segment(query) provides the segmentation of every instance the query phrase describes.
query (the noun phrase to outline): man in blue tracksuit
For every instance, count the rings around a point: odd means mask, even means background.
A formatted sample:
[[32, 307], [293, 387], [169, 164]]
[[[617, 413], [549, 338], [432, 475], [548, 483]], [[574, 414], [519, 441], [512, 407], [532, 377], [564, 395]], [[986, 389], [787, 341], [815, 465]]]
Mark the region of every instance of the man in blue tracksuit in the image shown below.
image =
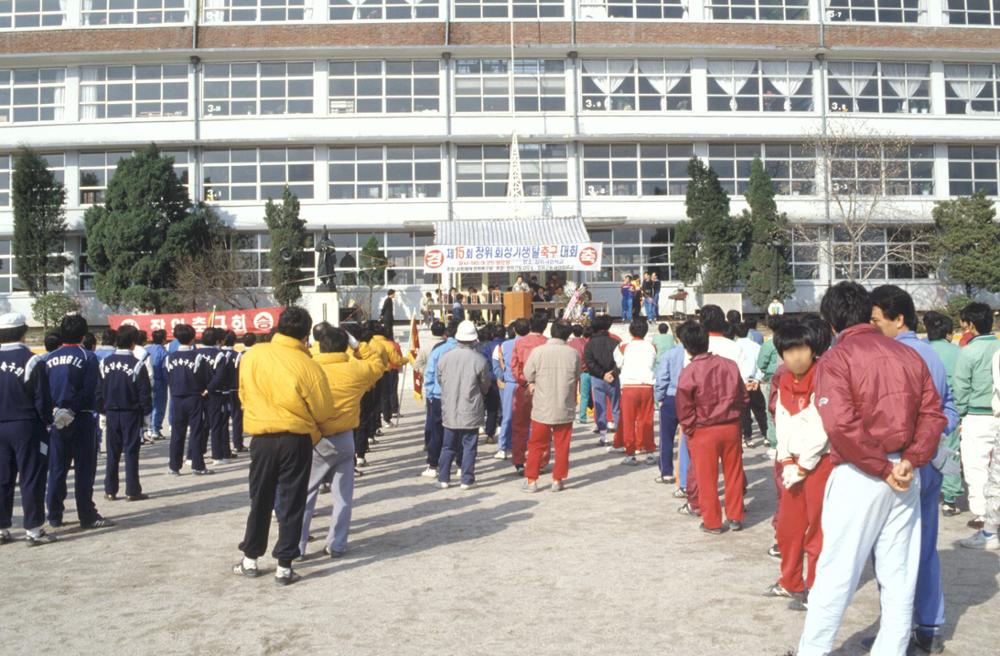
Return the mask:
[[[502, 422], [500, 396], [497, 373], [495, 367], [491, 366], [489, 370], [491, 379], [491, 387], [485, 399], [486, 409], [486, 420], [484, 430], [487, 444], [495, 442], [498, 423], [498, 419]], [[492, 355], [495, 350], [502, 342], [505, 335], [504, 329], [500, 326], [495, 326], [491, 324], [480, 329], [480, 344], [476, 349], [486, 358], [487, 362], [493, 364]]]
[[656, 370], [654, 397], [660, 404], [660, 457], [659, 461], [660, 475], [655, 480], [659, 483], [672, 483], [676, 480], [674, 475], [673, 458], [674, 437], [678, 426], [675, 398], [681, 371], [685, 363], [685, 351], [683, 345], [676, 345], [667, 351], [660, 360]]
[[211, 474], [204, 462], [204, 439], [206, 435], [203, 426], [203, 418], [209, 371], [207, 363], [201, 351], [194, 348], [195, 330], [189, 324], [178, 324], [172, 329], [178, 344], [177, 350], [168, 354], [165, 364], [170, 398], [170, 419], [171, 433], [169, 451], [169, 475], [178, 476], [184, 461], [186, 439], [190, 436], [190, 447], [188, 451], [191, 455], [193, 473], [197, 475]]
[[229, 377], [228, 364], [232, 351], [225, 351], [219, 348], [220, 339], [224, 337], [225, 332], [215, 328], [207, 328], [203, 331], [201, 354], [206, 357], [210, 373], [207, 387], [208, 391], [205, 407], [205, 419], [213, 461], [215, 465], [228, 464], [230, 456], [228, 429], [229, 416], [227, 400], [229, 393], [227, 381]]
[[132, 354], [137, 332], [134, 327], [125, 325], [119, 328], [116, 340], [116, 352], [100, 363], [100, 384], [98, 388], [99, 405], [106, 418], [107, 436], [107, 458], [105, 482], [105, 499], [116, 500], [119, 489], [119, 465], [124, 454], [126, 477], [126, 501], [139, 501], [149, 498], [142, 491], [139, 476], [139, 453], [144, 427], [148, 427], [152, 406], [151, 385], [146, 365]]
[[149, 357], [152, 370], [152, 391], [153, 409], [150, 428], [151, 436], [154, 440], [160, 440], [164, 438], [162, 431], [168, 397], [166, 373], [164, 365], [167, 354], [167, 350], [165, 346], [166, 336], [166, 331], [161, 329], [152, 331], [151, 337], [152, 342], [145, 347]]
[[[943, 479], [942, 469], [953, 460], [942, 439], [937, 455], [932, 461], [919, 469], [921, 517], [920, 558], [914, 602], [914, 632], [911, 641], [926, 652], [937, 653], [943, 649], [940, 627], [944, 624], [944, 604], [940, 565], [937, 549], [938, 523], [938, 505]], [[871, 291], [873, 306], [872, 321], [884, 334], [916, 350], [926, 364], [941, 400], [942, 410], [948, 422], [941, 438], [950, 434], [959, 424], [959, 416], [948, 382], [947, 372], [941, 359], [930, 345], [916, 336], [917, 317], [913, 301], [909, 294], [895, 285], [883, 285]]]
[[47, 426], [53, 422], [53, 410], [43, 359], [32, 352], [23, 342], [27, 327], [24, 317], [17, 313], [0, 314], [0, 545], [13, 542], [11, 534], [15, 482], [19, 479], [24, 528], [28, 547], [52, 543], [56, 538], [44, 531], [45, 513], [44, 501], [47, 467], [48, 445]]
[[441, 404], [441, 388], [436, 376], [437, 364], [441, 356], [455, 348], [457, 344], [455, 338], [458, 322], [452, 320], [446, 328], [447, 340], [434, 346], [428, 359], [424, 374], [423, 390], [427, 399], [430, 415], [430, 434], [427, 446], [426, 468], [420, 476], [437, 479], [438, 474], [438, 463], [443, 445], [444, 431]]
[[49, 431], [49, 462], [46, 500], [49, 524], [54, 527], [62, 526], [67, 489], [67, 476], [71, 463], [74, 471], [74, 489], [77, 514], [82, 528], [99, 528], [115, 524], [99, 515], [93, 500], [93, 492], [97, 463], [96, 393], [99, 380], [99, 362], [95, 355], [80, 344], [88, 328], [86, 320], [79, 313], [62, 318], [60, 329], [62, 346], [45, 356], [46, 375], [54, 408], [59, 411], [60, 419]]
[[519, 339], [530, 332], [530, 326], [528, 320], [523, 318], [513, 321], [514, 336], [502, 342], [496, 355], [500, 357], [492, 357], [491, 362], [501, 395], [501, 409], [502, 415], [498, 441], [498, 450], [493, 458], [500, 459], [508, 459], [511, 455], [512, 447], [513, 411], [514, 395], [518, 384], [510, 365], [513, 359], [514, 347]]

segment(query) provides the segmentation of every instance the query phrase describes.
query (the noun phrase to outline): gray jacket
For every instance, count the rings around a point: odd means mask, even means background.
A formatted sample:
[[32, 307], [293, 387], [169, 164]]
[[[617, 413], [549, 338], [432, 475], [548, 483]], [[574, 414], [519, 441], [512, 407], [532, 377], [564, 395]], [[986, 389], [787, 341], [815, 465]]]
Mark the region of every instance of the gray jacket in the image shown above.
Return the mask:
[[576, 402], [577, 386], [581, 364], [578, 352], [563, 340], [550, 338], [548, 342], [532, 350], [524, 367], [524, 378], [535, 386], [532, 401], [531, 419], [540, 423], [555, 425], [572, 423], [576, 413]]
[[437, 364], [437, 380], [441, 390], [442, 423], [445, 428], [454, 429], [473, 429], [484, 425], [485, 405], [484, 399], [491, 386], [492, 380], [486, 358], [470, 345], [459, 342], [455, 348], [441, 356]]

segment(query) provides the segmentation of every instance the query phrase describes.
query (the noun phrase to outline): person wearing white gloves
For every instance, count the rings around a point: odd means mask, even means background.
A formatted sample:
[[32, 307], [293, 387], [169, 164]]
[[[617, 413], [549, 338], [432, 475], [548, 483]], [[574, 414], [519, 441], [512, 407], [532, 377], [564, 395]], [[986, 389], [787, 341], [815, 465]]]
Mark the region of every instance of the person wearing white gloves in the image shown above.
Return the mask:
[[817, 563], [822, 545], [821, 519], [824, 491], [832, 466], [829, 455], [829, 441], [815, 403], [813, 384], [816, 360], [828, 349], [832, 340], [832, 332], [820, 319], [805, 321], [789, 320], [782, 322], [774, 336], [775, 347], [783, 363], [772, 378], [771, 410], [775, 418], [777, 441], [777, 458], [782, 467], [782, 497], [778, 512], [776, 538], [781, 557], [781, 574], [779, 580], [767, 589], [766, 596], [792, 599], [790, 607], [804, 611], [808, 602], [808, 591], [814, 582]]

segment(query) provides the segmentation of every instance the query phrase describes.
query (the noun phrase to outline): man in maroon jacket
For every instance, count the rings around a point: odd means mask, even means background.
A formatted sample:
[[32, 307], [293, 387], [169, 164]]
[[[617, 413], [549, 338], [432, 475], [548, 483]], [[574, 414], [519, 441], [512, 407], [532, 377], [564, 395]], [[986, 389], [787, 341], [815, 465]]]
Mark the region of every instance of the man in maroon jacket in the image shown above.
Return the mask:
[[831, 652], [838, 627], [857, 587], [862, 570], [873, 553], [881, 598], [881, 625], [871, 653], [877, 656], [903, 656], [909, 645], [920, 550], [919, 468], [932, 460], [946, 423], [938, 394], [925, 364], [916, 351], [883, 335], [870, 323], [872, 304], [866, 289], [855, 283], [841, 282], [825, 293], [820, 310], [838, 335], [836, 346], [819, 359], [815, 376], [815, 401], [830, 442], [833, 471], [828, 480], [822, 518], [824, 540], [813, 589], [808, 592], [808, 612], [797, 652], [799, 656], [825, 655]]
[[742, 530], [744, 477], [742, 465], [741, 415], [748, 402], [746, 387], [737, 365], [732, 360], [708, 353], [709, 333], [702, 324], [689, 319], [677, 331], [691, 362], [681, 370], [675, 399], [678, 420], [688, 440], [695, 477], [698, 482], [698, 495], [703, 520], [701, 530], [717, 535], [723, 532], [720, 506], [717, 491], [718, 467], [721, 459], [725, 486], [726, 517], [731, 530]]

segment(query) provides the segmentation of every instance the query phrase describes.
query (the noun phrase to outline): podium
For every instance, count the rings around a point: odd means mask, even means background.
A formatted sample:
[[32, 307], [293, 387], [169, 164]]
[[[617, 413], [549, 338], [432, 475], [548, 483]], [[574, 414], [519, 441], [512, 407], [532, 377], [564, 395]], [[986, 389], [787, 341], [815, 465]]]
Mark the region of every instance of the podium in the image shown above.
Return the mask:
[[532, 295], [528, 292], [505, 292], [503, 296], [504, 316], [503, 320], [506, 325], [519, 318], [530, 318], [532, 311]]
[[318, 323], [325, 320], [334, 326], [339, 326], [340, 320], [340, 309], [339, 296], [338, 292], [315, 292], [309, 296], [306, 306], [312, 317], [314, 323]]

